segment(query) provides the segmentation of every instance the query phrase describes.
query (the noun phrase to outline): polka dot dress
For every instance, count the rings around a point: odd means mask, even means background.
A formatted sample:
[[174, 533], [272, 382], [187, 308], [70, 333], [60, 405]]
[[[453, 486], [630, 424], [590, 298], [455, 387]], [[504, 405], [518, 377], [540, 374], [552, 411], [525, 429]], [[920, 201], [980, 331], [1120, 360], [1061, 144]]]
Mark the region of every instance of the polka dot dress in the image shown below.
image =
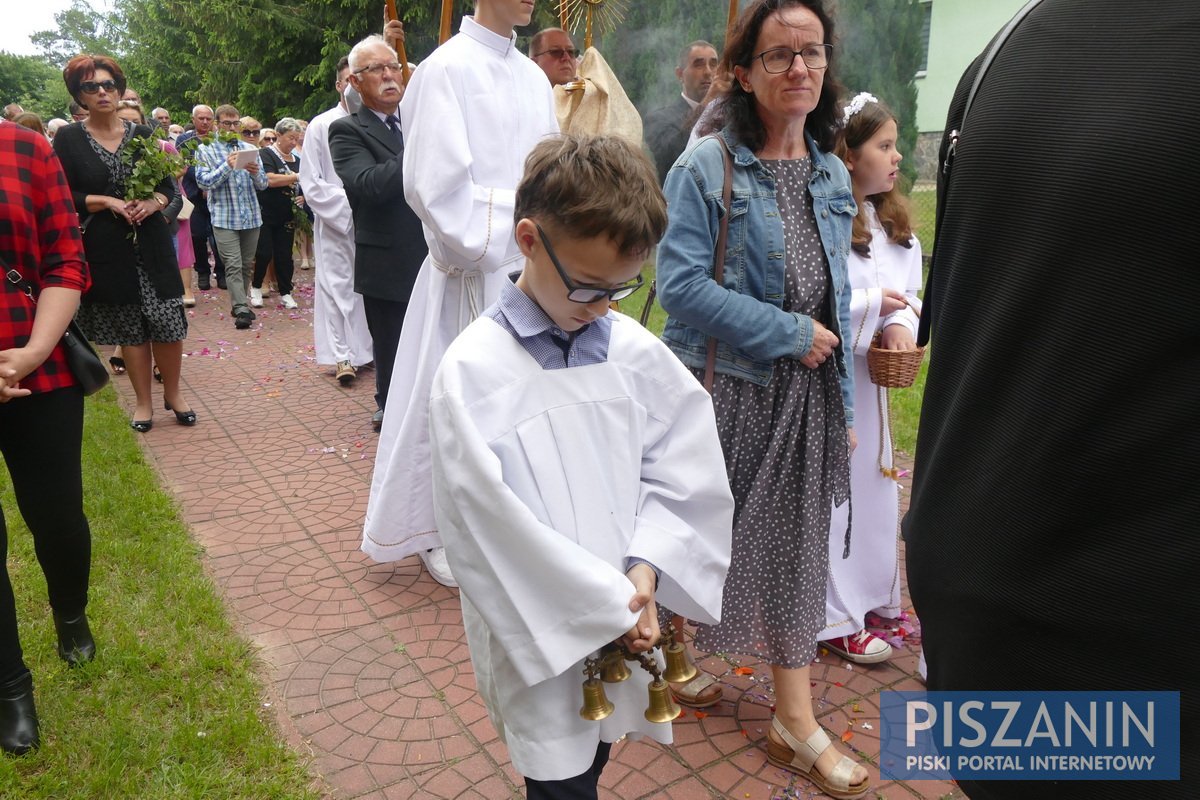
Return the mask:
[[[828, 359], [816, 371], [785, 357], [774, 362], [771, 380], [765, 387], [720, 372], [714, 377], [713, 396], [719, 431], [735, 504], [731, 566], [725, 586], [721, 623], [697, 628], [696, 646], [703, 651], [754, 655], [780, 667], [795, 668], [807, 666], [815, 654], [818, 632], [824, 627], [831, 505], [848, 497], [848, 456], [843, 407], [835, 359]], [[785, 308], [828, 322], [831, 287], [828, 266], [806, 188], [813, 169], [809, 158], [762, 162], [776, 178], [777, 200], [783, 220], [786, 253]]]
[[[89, 340], [104, 345], [134, 346], [149, 342], [167, 343], [184, 340], [187, 336], [188, 324], [181, 297], [161, 298], [153, 287], [139, 258], [131, 267], [137, 271], [141, 303], [124, 305], [91, 303], [82, 304], [77, 311], [76, 320]], [[125, 182], [132, 172], [132, 167], [123, 160], [122, 153], [132, 137], [133, 126], [126, 121], [124, 137], [116, 152], [110, 152], [95, 140], [84, 125], [84, 131], [90, 144], [109, 171], [114, 192], [118, 196], [124, 193]]]

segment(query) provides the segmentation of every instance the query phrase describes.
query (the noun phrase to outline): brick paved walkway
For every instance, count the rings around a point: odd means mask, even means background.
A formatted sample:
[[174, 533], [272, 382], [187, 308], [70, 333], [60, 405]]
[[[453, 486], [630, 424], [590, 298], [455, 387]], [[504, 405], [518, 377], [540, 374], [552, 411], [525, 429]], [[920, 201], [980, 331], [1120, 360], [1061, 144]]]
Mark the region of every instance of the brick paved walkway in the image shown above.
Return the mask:
[[[336, 798], [506, 798], [523, 796], [522, 784], [476, 696], [456, 592], [433, 583], [415, 558], [389, 565], [375, 564], [358, 550], [376, 444], [371, 428], [373, 372], [364, 372], [353, 388], [340, 388], [328, 367], [317, 367], [312, 344], [311, 273], [298, 273], [298, 312], [276, 308], [273, 296], [250, 331], [235, 331], [222, 292], [199, 292], [184, 362], [185, 391], [200, 418], [196, 428], [178, 427], [159, 409], [155, 428], [143, 437], [144, 449], [206, 553], [206, 563], [243, 633], [259, 648], [280, 726]], [[772, 704], [769, 671], [759, 661], [711, 658], [701, 665], [725, 682], [725, 701], [704, 715], [689, 711], [675, 724], [675, 749], [639, 742], [619, 743], [603, 776], [602, 798], [684, 800], [717, 797], [775, 800], [817, 797], [808, 783], [766, 763], [763, 747]], [[910, 645], [882, 666], [853, 668], [833, 655], [822, 655], [812, 669], [819, 718], [833, 733], [853, 732], [847, 744], [873, 762], [879, 751], [878, 690], [918, 688], [915, 651]], [[877, 783], [870, 798], [962, 797], [950, 783]], [[117, 389], [132, 409], [128, 380], [116, 378]]]

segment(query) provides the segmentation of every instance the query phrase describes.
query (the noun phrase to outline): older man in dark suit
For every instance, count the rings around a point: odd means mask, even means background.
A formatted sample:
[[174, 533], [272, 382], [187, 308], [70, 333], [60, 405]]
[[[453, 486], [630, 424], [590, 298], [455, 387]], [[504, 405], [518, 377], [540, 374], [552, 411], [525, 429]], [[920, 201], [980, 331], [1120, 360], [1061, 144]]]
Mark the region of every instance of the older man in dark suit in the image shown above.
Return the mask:
[[356, 45], [349, 54], [350, 81], [362, 98], [361, 109], [330, 124], [329, 145], [336, 172], [343, 183], [351, 208], [355, 232], [354, 290], [363, 296], [368, 327], [373, 339], [376, 368], [376, 400], [378, 408], [372, 420], [375, 431], [381, 428], [397, 346], [413, 284], [427, 252], [421, 222], [405, 201], [402, 176], [403, 141], [397, 109], [404, 92], [402, 68], [392, 47], [380, 36], [371, 36]]

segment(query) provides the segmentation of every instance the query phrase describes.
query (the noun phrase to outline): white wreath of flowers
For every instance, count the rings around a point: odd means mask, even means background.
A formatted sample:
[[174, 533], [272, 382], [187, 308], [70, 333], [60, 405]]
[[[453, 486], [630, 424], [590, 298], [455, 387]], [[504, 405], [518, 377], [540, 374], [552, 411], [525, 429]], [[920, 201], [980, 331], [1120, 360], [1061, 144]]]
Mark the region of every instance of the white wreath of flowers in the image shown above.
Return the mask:
[[846, 126], [854, 115], [862, 111], [865, 106], [868, 102], [879, 103], [878, 99], [874, 96], [867, 92], [860, 92], [844, 107], [842, 126]]

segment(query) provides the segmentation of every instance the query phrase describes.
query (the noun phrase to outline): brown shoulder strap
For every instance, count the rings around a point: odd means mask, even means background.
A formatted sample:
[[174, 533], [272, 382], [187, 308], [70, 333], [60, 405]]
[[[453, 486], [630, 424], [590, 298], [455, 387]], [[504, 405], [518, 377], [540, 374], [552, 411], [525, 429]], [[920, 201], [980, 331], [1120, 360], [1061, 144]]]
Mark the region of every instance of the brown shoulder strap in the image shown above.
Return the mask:
[[[714, 252], [713, 279], [719, 285], [723, 286], [723, 279], [732, 191], [732, 158], [724, 138], [718, 134], [715, 137], [721, 144], [724, 163], [724, 180], [722, 192], [722, 214], [720, 219], [718, 236]], [[707, 352], [703, 386], [711, 393], [714, 380], [717, 342], [715, 337], [709, 336], [707, 343]]]

